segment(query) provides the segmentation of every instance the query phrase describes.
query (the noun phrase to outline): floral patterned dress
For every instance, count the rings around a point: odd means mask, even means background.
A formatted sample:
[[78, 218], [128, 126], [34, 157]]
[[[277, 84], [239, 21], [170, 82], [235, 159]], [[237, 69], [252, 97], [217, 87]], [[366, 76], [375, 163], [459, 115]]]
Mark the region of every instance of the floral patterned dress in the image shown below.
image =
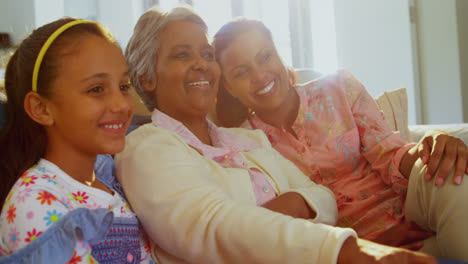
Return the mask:
[[403, 141], [398, 134], [391, 131], [376, 103], [360, 82], [348, 72], [340, 71], [335, 74], [311, 82], [302, 86], [297, 86], [296, 89], [300, 97], [300, 105], [297, 117], [292, 128], [297, 137], [289, 133], [284, 129], [273, 127], [260, 120], [258, 116], [252, 115], [249, 120], [251, 128], [263, 130], [276, 150], [293, 162], [308, 176], [317, 183], [322, 184], [330, 188], [336, 196], [339, 214], [338, 226], [350, 227], [356, 230], [361, 238], [373, 239], [385, 230], [401, 222], [404, 217], [404, 203], [408, 184], [408, 180], [399, 172], [399, 165], [403, 156], [413, 145]]
[[[42, 158], [37, 164], [23, 174], [14, 185], [3, 206], [0, 216], [0, 256], [9, 255], [23, 248], [40, 236], [51, 226], [68, 213], [78, 208], [87, 208], [91, 209], [106, 208], [113, 212], [114, 217], [131, 218], [136, 218], [135, 214], [131, 211], [126, 201], [116, 192], [112, 195], [101, 190], [87, 186], [73, 179], [54, 164]], [[83, 240], [79, 240], [75, 247], [73, 256], [68, 263], [98, 263], [91, 253], [92, 249], [90, 244]], [[141, 263], [153, 263], [149, 253], [149, 248], [145, 239], [141, 235], [140, 239]]]

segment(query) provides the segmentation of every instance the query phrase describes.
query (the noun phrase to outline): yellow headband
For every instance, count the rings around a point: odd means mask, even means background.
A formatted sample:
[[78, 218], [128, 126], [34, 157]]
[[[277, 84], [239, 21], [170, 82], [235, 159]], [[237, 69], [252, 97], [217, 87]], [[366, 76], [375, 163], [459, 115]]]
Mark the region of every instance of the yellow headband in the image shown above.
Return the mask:
[[56, 38], [62, 33], [69, 28], [73, 26], [78, 24], [89, 23], [94, 23], [93, 21], [85, 20], [76, 20], [65, 24], [59, 28], [50, 36], [42, 47], [36, 60], [34, 67], [32, 81], [32, 91], [37, 92], [37, 81], [40, 67], [44, 56], [48, 49]]

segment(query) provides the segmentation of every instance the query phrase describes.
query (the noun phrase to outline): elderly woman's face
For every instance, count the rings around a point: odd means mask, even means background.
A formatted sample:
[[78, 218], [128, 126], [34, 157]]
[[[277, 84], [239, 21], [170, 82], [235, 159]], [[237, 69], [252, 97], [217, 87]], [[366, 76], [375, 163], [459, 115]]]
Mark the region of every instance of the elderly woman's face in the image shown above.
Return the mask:
[[201, 26], [191, 21], [184, 20], [178, 21], [170, 22], [162, 33], [160, 47], [157, 56], [158, 59], [156, 69], [157, 84], [154, 93], [159, 110], [178, 120], [184, 120], [192, 118], [196, 116], [204, 116], [213, 108], [218, 89], [218, 83], [220, 75], [220, 70], [218, 65], [214, 59], [214, 53], [212, 48], [208, 42], [206, 34]]

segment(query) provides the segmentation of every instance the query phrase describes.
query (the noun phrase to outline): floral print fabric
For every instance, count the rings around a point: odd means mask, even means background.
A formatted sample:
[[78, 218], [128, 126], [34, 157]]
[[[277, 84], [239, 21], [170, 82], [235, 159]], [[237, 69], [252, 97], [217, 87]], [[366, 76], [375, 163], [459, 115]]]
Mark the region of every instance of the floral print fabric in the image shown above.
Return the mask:
[[[3, 206], [0, 216], [0, 255], [9, 255], [23, 248], [40, 236], [44, 232], [62, 217], [72, 210], [79, 208], [87, 208], [92, 209], [105, 208], [112, 211], [115, 217], [136, 218], [126, 202], [117, 192], [112, 195], [98, 189], [90, 187], [80, 183], [69, 176], [52, 163], [43, 159], [23, 174], [14, 185]], [[74, 254], [68, 263], [97, 263], [91, 254], [91, 247], [85, 240], [81, 240], [76, 244]], [[146, 239], [140, 238], [141, 258], [143, 263], [152, 263]]]
[[403, 155], [414, 145], [405, 143], [398, 134], [391, 131], [376, 103], [361, 83], [348, 72], [340, 71], [333, 75], [316, 80], [302, 86], [297, 86], [296, 89], [300, 97], [300, 105], [297, 117], [292, 127], [298, 138], [282, 129], [276, 128], [265, 123], [253, 114], [249, 120], [251, 128], [263, 130], [275, 149], [298, 166], [304, 173], [317, 183], [325, 185], [333, 191], [337, 200], [338, 212], [338, 226], [354, 228], [360, 237], [372, 239], [385, 230], [399, 223], [404, 217], [404, 202], [409, 181], [399, 171], [399, 165]]

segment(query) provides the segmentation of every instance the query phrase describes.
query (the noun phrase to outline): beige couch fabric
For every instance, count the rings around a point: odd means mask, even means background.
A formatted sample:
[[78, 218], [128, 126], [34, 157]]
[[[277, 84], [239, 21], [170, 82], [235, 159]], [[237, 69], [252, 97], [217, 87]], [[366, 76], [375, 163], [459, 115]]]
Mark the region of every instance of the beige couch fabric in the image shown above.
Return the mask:
[[403, 88], [385, 92], [375, 98], [376, 101], [379, 107], [382, 111], [389, 125], [392, 130], [400, 132], [400, 137], [404, 140], [408, 142], [412, 141], [411, 135], [408, 126], [408, 101], [407, 97], [406, 88]]

